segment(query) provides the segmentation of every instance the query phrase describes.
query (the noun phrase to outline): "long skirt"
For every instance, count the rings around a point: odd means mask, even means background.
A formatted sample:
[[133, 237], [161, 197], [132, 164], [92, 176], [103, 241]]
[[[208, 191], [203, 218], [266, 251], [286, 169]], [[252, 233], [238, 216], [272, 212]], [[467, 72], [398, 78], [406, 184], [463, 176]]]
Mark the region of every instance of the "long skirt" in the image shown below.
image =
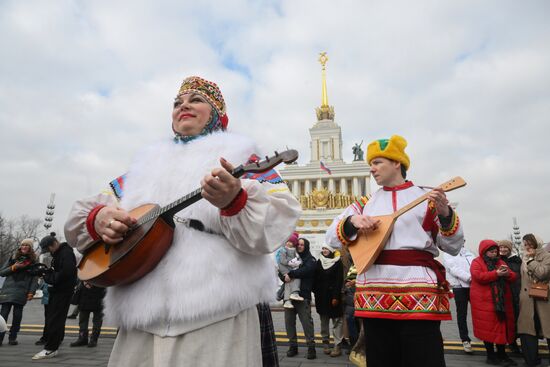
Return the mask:
[[121, 329], [117, 337], [109, 360], [108, 367], [169, 367], [176, 366], [180, 367], [241, 366], [257, 367], [262, 365], [262, 358], [260, 340], [260, 328], [257, 308], [254, 307], [243, 311], [236, 316], [175, 337], [161, 337], [144, 331], [133, 329], [129, 330]]

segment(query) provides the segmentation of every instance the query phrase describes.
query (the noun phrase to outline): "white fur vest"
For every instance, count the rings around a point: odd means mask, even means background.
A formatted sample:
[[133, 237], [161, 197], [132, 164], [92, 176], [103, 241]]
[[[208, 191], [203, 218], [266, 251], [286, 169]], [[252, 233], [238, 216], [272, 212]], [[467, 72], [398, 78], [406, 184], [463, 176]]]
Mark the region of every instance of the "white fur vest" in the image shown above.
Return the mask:
[[[154, 270], [138, 281], [129, 285], [109, 288], [106, 300], [106, 313], [116, 325], [126, 328], [147, 329], [163, 323], [206, 325], [219, 320], [220, 315], [234, 315], [261, 302], [272, 302], [276, 281], [272, 261], [269, 255], [250, 255], [236, 249], [224, 236], [198, 231], [177, 223], [172, 246]], [[252, 140], [236, 134], [224, 132], [210, 135], [185, 144], [176, 144], [170, 141], [159, 143], [143, 150], [138, 156], [128, 172], [121, 206], [128, 210], [147, 203], [166, 205], [200, 187], [200, 182], [203, 176], [219, 165], [219, 158], [223, 157], [236, 166], [247, 161], [251, 154], [258, 152]], [[201, 200], [176, 214], [180, 217], [198, 219], [208, 228], [220, 234], [220, 210], [205, 200]]]

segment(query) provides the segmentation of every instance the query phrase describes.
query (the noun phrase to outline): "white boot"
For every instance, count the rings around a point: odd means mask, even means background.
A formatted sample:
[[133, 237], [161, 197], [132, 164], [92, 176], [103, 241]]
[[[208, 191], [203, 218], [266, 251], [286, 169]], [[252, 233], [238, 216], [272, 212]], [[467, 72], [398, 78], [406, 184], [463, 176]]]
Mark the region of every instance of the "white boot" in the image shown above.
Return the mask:
[[292, 300], [297, 301], [304, 301], [304, 298], [302, 297], [297, 293], [293, 293], [288, 297]]

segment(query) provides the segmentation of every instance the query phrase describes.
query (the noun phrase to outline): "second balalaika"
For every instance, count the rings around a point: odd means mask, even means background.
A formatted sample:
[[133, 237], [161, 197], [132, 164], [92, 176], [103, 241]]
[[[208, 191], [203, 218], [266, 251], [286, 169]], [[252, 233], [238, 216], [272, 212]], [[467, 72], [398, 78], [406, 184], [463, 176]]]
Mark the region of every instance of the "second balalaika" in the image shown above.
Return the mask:
[[[386, 215], [371, 217], [376, 220], [379, 220], [379, 224], [375, 231], [359, 231], [357, 239], [349, 245], [349, 250], [357, 270], [357, 274], [361, 274], [367, 270], [374, 263], [384, 247], [392, 232], [394, 224], [400, 216], [412, 209], [424, 201], [428, 199], [428, 192], [393, 213]], [[460, 177], [456, 177], [438, 186], [445, 192], [451, 191], [457, 189], [466, 185], [466, 182]]]
[[[171, 246], [175, 224], [173, 218], [176, 213], [201, 199], [201, 190], [200, 188], [163, 207], [155, 204], [146, 204], [132, 210], [128, 213], [137, 219], [137, 223], [129, 229], [122, 242], [115, 245], [109, 245], [100, 240], [94, 241], [85, 252], [78, 266], [78, 275], [80, 279], [96, 286], [105, 287], [128, 284], [134, 282], [153, 270]], [[288, 150], [281, 153], [275, 152], [274, 156], [268, 157], [263, 161], [237, 167], [230, 173], [235, 177], [240, 177], [247, 173], [259, 173], [267, 171], [281, 163], [293, 163], [298, 157], [298, 152], [294, 150]]]

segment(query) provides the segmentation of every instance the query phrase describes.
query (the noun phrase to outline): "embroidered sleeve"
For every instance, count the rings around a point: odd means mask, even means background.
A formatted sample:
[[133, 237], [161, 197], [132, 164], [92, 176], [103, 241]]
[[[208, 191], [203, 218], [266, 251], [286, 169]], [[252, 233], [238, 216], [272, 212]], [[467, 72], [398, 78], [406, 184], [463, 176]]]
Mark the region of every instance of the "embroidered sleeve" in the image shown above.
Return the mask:
[[[281, 177], [278, 172], [274, 169], [270, 169], [270, 170], [258, 173], [248, 173], [242, 176], [245, 179], [251, 179], [259, 181], [261, 183], [267, 182], [273, 184], [278, 184], [285, 183]], [[248, 158], [247, 164], [258, 162], [261, 159], [257, 155], [253, 154]]]
[[452, 236], [457, 233], [460, 222], [459, 219], [454, 210], [451, 210], [451, 218], [447, 221], [446, 222], [448, 223], [441, 223], [440, 232], [443, 236], [449, 237]]
[[114, 194], [117, 199], [120, 200], [122, 199], [124, 192], [124, 185], [126, 177], [126, 174], [123, 174], [123, 175], [111, 181], [109, 184], [112, 194]]
[[348, 218], [354, 215], [359, 215], [363, 214], [363, 210], [368, 200], [368, 197], [363, 197], [349, 206], [340, 215], [333, 220], [326, 233], [326, 241], [330, 246], [338, 248], [349, 245], [356, 237], [356, 233], [350, 233], [350, 231], [345, 229], [350, 225]]
[[439, 225], [440, 225], [439, 232], [436, 239], [436, 243], [437, 247], [446, 252], [454, 256], [458, 254], [460, 250], [464, 243], [464, 235], [461, 223], [457, 214], [453, 209], [451, 218], [448, 226], [443, 227], [439, 223], [439, 219], [437, 219]]

